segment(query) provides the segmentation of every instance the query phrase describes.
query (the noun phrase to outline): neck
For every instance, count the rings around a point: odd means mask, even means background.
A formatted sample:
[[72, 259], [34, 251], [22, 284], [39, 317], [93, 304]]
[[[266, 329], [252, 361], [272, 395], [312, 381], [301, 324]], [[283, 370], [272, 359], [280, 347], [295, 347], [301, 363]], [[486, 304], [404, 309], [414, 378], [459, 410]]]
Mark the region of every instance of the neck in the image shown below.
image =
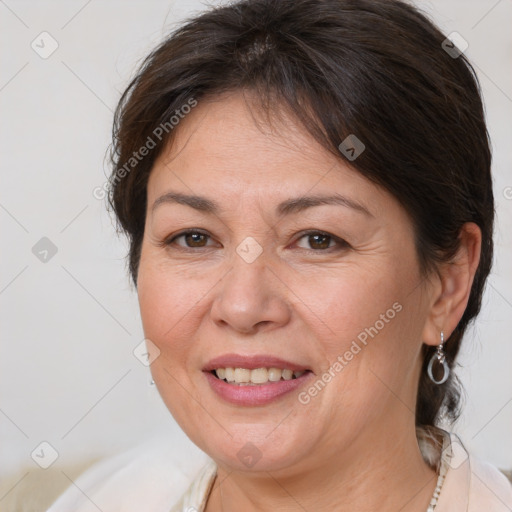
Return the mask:
[[317, 457], [319, 464], [294, 472], [287, 470], [253, 473], [234, 471], [219, 466], [216, 480], [209, 498], [205, 512], [225, 512], [238, 509], [254, 512], [281, 509], [292, 511], [314, 510], [320, 512], [335, 510], [341, 512], [353, 511], [368, 512], [378, 510], [382, 512], [425, 512], [433, 494], [438, 476], [424, 461], [418, 446], [414, 427], [399, 431], [399, 435], [381, 434], [389, 429], [382, 425], [378, 435], [363, 432], [343, 453], [336, 453], [328, 457]]

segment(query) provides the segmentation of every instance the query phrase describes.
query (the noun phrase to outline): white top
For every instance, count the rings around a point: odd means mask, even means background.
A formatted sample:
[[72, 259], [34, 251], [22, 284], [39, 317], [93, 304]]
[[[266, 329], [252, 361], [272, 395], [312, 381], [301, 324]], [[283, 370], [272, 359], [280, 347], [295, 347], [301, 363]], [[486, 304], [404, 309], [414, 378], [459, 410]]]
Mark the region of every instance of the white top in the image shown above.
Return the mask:
[[[200, 451], [195, 457], [177, 459], [170, 446], [162, 446], [160, 441], [151, 446], [146, 446], [103, 461], [89, 469], [73, 483], [46, 512], [54, 512], [107, 512], [139, 512], [143, 510], [154, 512], [203, 512], [217, 469], [215, 462]], [[456, 434], [443, 432], [443, 444], [438, 463], [446, 468], [446, 474], [434, 512], [512, 512], [512, 484], [497, 468], [470, 455]], [[426, 460], [432, 457], [433, 447], [420, 442], [420, 448]]]

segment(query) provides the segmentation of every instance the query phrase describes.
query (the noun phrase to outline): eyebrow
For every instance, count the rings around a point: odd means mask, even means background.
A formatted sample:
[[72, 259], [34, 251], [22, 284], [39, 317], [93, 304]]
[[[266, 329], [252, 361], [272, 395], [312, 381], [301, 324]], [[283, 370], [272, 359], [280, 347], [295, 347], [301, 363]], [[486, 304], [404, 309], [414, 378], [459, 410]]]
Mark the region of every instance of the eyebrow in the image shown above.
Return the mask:
[[[293, 213], [297, 213], [311, 207], [322, 205], [339, 205], [350, 208], [367, 216], [374, 217], [372, 213], [363, 205], [351, 199], [339, 194], [333, 194], [331, 195], [322, 195], [304, 196], [288, 199], [282, 202], [278, 205], [276, 210], [279, 216], [289, 215]], [[215, 201], [196, 195], [190, 195], [174, 192], [168, 192], [155, 200], [152, 206], [152, 213], [158, 207], [163, 204], [180, 204], [188, 206], [199, 211], [211, 214], [218, 214], [221, 209]]]
[[304, 196], [296, 198], [292, 198], [284, 201], [278, 205], [277, 210], [279, 215], [281, 216], [302, 211], [308, 208], [321, 205], [339, 205], [353, 209], [368, 216], [373, 217], [370, 211], [363, 205], [351, 199], [339, 194], [333, 194], [331, 195], [326, 195]]
[[168, 192], [154, 201], [152, 208], [152, 212], [154, 212], [156, 208], [163, 204], [170, 203], [180, 204], [188, 206], [200, 211], [213, 214], [218, 213], [219, 208], [216, 202], [200, 196], [183, 194], [174, 192]]

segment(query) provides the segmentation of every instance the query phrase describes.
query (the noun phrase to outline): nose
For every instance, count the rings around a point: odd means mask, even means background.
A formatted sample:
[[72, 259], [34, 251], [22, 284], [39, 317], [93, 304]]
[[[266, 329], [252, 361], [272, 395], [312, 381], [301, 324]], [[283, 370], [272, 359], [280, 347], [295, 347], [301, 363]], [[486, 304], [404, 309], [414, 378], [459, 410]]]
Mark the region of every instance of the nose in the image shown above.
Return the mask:
[[254, 334], [263, 330], [269, 330], [286, 325], [290, 321], [291, 313], [290, 304], [286, 297], [286, 290], [281, 280], [276, 277], [277, 269], [270, 269], [266, 263], [263, 255], [254, 261], [249, 263], [237, 255], [234, 255], [232, 268], [215, 288], [217, 294], [214, 298], [211, 309], [211, 315], [214, 322], [221, 328], [230, 328], [239, 333], [248, 334]]

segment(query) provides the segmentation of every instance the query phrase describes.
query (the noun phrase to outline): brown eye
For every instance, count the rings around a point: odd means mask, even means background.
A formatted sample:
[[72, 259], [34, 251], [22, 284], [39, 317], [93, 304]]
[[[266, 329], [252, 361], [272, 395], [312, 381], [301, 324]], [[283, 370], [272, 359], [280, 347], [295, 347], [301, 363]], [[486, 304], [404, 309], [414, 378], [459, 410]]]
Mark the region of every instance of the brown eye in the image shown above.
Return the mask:
[[305, 233], [297, 240], [297, 244], [300, 248], [319, 252], [334, 249], [345, 249], [350, 247], [348, 243], [337, 237], [324, 232], [311, 231]]
[[184, 235], [183, 234], [184, 239], [189, 247], [204, 247], [206, 244], [207, 240], [207, 236], [201, 233], [189, 233]]
[[208, 247], [208, 242], [210, 239], [209, 235], [206, 234], [199, 231], [188, 231], [177, 235], [164, 243], [168, 246], [176, 245], [180, 247], [187, 248], [199, 248]]
[[308, 242], [311, 248], [316, 249], [326, 249], [330, 247], [330, 242], [332, 241], [332, 237], [322, 234], [308, 235]]

